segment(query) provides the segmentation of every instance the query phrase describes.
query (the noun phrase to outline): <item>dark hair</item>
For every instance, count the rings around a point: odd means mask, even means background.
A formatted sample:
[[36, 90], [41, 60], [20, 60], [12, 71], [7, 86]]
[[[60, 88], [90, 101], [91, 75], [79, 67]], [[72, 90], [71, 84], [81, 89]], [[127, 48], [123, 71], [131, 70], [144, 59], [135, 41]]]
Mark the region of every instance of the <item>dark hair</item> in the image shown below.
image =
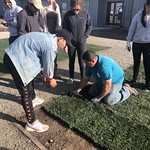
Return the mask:
[[54, 0], [52, 4], [53, 10], [56, 10], [57, 8], [56, 0], [55, 2]]
[[80, 5], [82, 8], [84, 5], [84, 0], [71, 0], [70, 2], [70, 6], [71, 8], [77, 6], [75, 5]]
[[144, 6], [141, 19], [141, 22], [144, 27], [146, 27], [146, 22], [147, 24], [146, 17], [146, 5], [150, 5], [150, 0], [147, 0]]
[[82, 59], [88, 61], [94, 60], [92, 59], [95, 58], [96, 54], [92, 51], [90, 50], [88, 50], [83, 54]]

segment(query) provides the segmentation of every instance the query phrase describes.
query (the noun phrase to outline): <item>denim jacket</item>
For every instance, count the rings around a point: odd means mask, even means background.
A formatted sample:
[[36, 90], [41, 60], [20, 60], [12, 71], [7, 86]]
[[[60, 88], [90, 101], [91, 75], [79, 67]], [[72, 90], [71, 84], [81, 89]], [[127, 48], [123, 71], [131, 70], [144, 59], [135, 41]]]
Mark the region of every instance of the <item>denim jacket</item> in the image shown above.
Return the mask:
[[56, 56], [57, 52], [57, 38], [55, 34], [50, 34], [49, 32], [45, 33], [36, 32], [32, 32], [21, 36], [15, 41], [9, 47], [5, 49], [5, 51], [10, 58], [19, 74], [21, 78], [24, 85], [26, 85], [33, 80], [42, 69], [44, 69], [44, 73], [46, 77], [51, 78], [53, 77], [54, 67], [54, 60]]

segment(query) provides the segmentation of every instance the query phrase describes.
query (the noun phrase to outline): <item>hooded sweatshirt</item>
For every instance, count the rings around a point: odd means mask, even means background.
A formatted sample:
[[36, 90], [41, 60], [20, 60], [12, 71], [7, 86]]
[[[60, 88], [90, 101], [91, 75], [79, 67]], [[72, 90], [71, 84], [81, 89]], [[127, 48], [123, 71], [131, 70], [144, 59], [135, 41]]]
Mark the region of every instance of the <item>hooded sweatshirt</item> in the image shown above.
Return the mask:
[[8, 27], [8, 31], [10, 32], [10, 36], [16, 36], [17, 34], [17, 14], [23, 9], [21, 7], [16, 5], [16, 1], [14, 0], [9, 0], [12, 4], [12, 8], [11, 9], [7, 8], [4, 13], [4, 19], [7, 23], [11, 23], [11, 27], [9, 24]]
[[58, 4], [56, 2], [56, 10], [53, 10], [52, 5], [45, 4], [45, 7], [39, 11], [39, 17], [38, 15], [39, 19], [40, 31], [43, 32], [48, 32], [48, 31], [53, 34], [54, 34], [57, 29], [61, 28], [61, 19], [60, 8]]
[[138, 43], [150, 43], [150, 15], [147, 15], [146, 18], [147, 20], [146, 27], [143, 26], [141, 22], [141, 18], [143, 9], [139, 11], [134, 17], [131, 23], [128, 34], [127, 38], [126, 38], [128, 42], [132, 42], [131, 41]]

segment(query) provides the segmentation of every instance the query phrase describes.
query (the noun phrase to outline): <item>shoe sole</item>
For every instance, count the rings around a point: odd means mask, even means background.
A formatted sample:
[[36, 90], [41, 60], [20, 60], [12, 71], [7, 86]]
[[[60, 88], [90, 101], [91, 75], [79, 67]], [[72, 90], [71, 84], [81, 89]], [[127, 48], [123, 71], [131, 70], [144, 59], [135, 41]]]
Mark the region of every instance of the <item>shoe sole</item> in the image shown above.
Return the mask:
[[137, 90], [131, 87], [130, 85], [126, 84], [125, 85], [131, 93], [132, 95], [137, 96], [138, 94]]
[[26, 131], [35, 132], [44, 132], [48, 130], [50, 128], [48, 127], [45, 129], [41, 130], [37, 130], [27, 127], [25, 127]]
[[36, 106], [40, 105], [44, 103], [44, 99], [42, 102], [38, 103], [33, 103], [33, 108]]

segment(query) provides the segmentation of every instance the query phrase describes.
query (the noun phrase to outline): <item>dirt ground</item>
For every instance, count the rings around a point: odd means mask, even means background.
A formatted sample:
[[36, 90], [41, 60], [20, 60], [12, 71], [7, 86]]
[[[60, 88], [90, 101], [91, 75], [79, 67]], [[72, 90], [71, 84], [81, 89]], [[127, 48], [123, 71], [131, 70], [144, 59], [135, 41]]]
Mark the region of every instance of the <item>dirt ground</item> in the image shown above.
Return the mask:
[[[36, 110], [36, 115], [37, 115], [39, 120], [43, 120], [42, 121], [50, 126], [49, 130], [44, 133], [38, 133], [34, 132], [29, 134], [31, 134], [38, 139], [39, 142], [49, 150], [104, 150], [99, 146], [95, 144], [89, 139], [81, 133], [74, 129], [70, 129], [67, 124], [66, 124], [57, 118], [56, 118], [53, 116], [49, 116], [44, 110], [40, 109]], [[21, 118], [22, 121], [25, 119], [23, 118], [25, 117]]]
[[[55, 117], [47, 114], [42, 108], [38, 107], [35, 108], [35, 113], [38, 119], [43, 121], [41, 122], [47, 124], [50, 126], [49, 130], [43, 133], [30, 132], [31, 135], [37, 138], [40, 143], [49, 150], [102, 150], [102, 149], [91, 141], [85, 136], [81, 133], [74, 129], [70, 129], [67, 124]], [[68, 92], [74, 90], [77, 86], [79, 82], [78, 81], [74, 82], [74, 84], [69, 86], [64, 83], [67, 80], [64, 78], [58, 80], [58, 87], [53, 89], [44, 85], [41, 86], [41, 83], [37, 82], [35, 82], [36, 87], [37, 89], [35, 90], [43, 91], [47, 91], [47, 94], [45, 94], [45, 98], [48, 94], [48, 92], [50, 89], [53, 94], [55, 93], [56, 96], [52, 97], [47, 101], [50, 101], [56, 98], [59, 96], [68, 94]], [[21, 124], [24, 128], [26, 120], [26, 119], [25, 115], [21, 116], [17, 119], [23, 124]], [[68, 75], [68, 70], [65, 74], [65, 71], [64, 74]], [[78, 74], [75, 75], [78, 76]]]
[[[37, 133], [31, 132], [29, 133], [39, 140], [39, 142], [49, 150], [105, 150], [99, 146], [95, 144], [82, 134], [73, 129], [70, 129], [66, 124], [52, 116], [48, 116], [43, 110], [38, 107], [35, 110], [37, 118], [43, 123], [47, 123], [50, 127], [49, 130], [43, 133]], [[15, 117], [24, 128], [26, 120], [25, 117], [24, 112], [20, 104], [20, 100], [19, 95], [17, 91], [10, 75], [7, 74], [0, 78], [0, 88], [1, 94], [0, 99], [1, 105], [0, 107], [2, 116], [0, 119], [4, 119], [0, 126], [1, 131], [7, 127], [2, 124], [5, 120], [12, 122]], [[110, 51], [106, 50], [100, 53], [110, 57], [115, 60], [124, 68], [126, 68], [131, 65], [132, 61], [131, 60], [131, 54], [119, 49], [124, 49], [125, 44], [124, 40], [126, 36], [126, 31], [118, 31], [118, 36], [116, 31], [107, 30], [107, 35], [105, 30], [99, 30], [99, 35], [97, 30], [91, 34], [96, 37], [92, 37], [91, 44], [99, 44], [99, 45], [111, 47]], [[73, 85], [67, 86], [65, 83], [69, 77], [68, 68], [68, 61], [64, 61], [59, 63], [59, 73], [62, 77], [62, 79], [58, 80], [58, 86], [55, 88], [49, 88], [43, 85], [36, 85], [37, 95], [45, 99], [45, 102], [57, 97], [65, 94], [69, 91], [74, 90], [77, 86], [79, 82], [79, 69], [77, 64], [75, 70], [75, 81]], [[15, 145], [11, 142], [12, 146], [7, 141], [13, 141], [13, 136], [9, 136], [8, 132], [6, 133], [2, 132], [4, 137], [6, 136], [7, 138], [5, 143], [3, 142], [4, 138], [0, 140], [1, 145], [8, 145], [4, 148], [10, 147], [9, 148], [17, 150], [36, 150], [39, 148], [32, 148], [30, 144], [32, 142], [29, 140], [26, 147], [26, 143], [25, 142], [24, 147], [21, 143], [18, 147], [17, 142], [17, 136]], [[23, 138], [19, 137], [20, 142], [24, 142]], [[101, 38], [100, 35], [105, 35], [107, 39], [103, 37]], [[126, 58], [122, 58], [121, 56], [126, 56]], [[11, 128], [9, 125], [6, 129]], [[98, 35], [100, 39], [96, 38]], [[13, 128], [11, 131], [15, 132]], [[115, 40], [109, 40], [114, 38]], [[116, 43], [116, 38], [118, 40]]]

